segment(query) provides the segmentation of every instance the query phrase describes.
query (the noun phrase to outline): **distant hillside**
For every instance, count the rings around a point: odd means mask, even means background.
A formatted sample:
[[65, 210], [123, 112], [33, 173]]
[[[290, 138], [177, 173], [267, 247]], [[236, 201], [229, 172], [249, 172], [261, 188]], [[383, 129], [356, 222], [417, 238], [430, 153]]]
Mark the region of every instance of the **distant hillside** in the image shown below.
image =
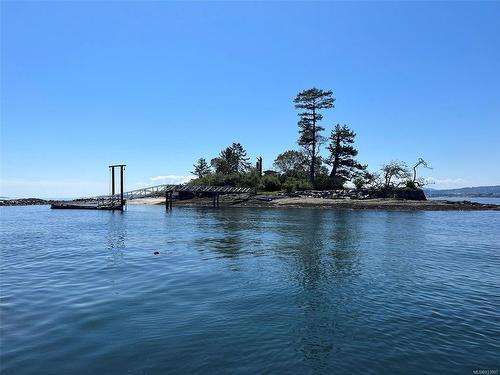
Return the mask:
[[423, 189], [427, 197], [440, 197], [444, 196], [463, 197], [489, 197], [500, 198], [500, 184], [495, 186], [466, 187], [465, 188], [437, 190], [438, 189]]

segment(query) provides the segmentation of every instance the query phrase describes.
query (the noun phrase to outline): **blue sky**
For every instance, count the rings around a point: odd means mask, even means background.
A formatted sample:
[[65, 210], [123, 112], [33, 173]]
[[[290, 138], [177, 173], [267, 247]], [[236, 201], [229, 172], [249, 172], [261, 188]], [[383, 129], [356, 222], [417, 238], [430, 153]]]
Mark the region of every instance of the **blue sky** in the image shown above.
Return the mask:
[[211, 158], [233, 141], [242, 142], [253, 160], [261, 154], [268, 169], [277, 155], [284, 150], [297, 148], [297, 117], [291, 101], [298, 91], [315, 86], [333, 90], [337, 107], [325, 114], [324, 124], [328, 132], [337, 123], [346, 123], [356, 131], [359, 160], [374, 170], [394, 158], [409, 163], [422, 156], [435, 168], [423, 174], [436, 180], [435, 188], [500, 184], [500, 2], [274, 2], [1, 2], [1, 195], [22, 196], [67, 197], [108, 193], [108, 165], [119, 161], [127, 164], [127, 188], [183, 180], [199, 157]]

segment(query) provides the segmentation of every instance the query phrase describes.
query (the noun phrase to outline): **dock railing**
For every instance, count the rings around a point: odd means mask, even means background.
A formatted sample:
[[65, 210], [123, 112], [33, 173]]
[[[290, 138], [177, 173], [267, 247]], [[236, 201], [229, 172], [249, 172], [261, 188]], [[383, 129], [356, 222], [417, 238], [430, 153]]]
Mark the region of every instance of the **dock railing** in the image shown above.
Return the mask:
[[[179, 192], [225, 194], [249, 194], [254, 193], [254, 189], [243, 187], [219, 186], [201, 186], [181, 184], [176, 185], [172, 184], [163, 184], [132, 190], [133, 191], [124, 192], [124, 199], [129, 200], [148, 197], [163, 197], [166, 192]], [[93, 197], [93, 199], [102, 199], [115, 198], [119, 199], [120, 195], [115, 193], [114, 197], [110, 195], [104, 196]]]

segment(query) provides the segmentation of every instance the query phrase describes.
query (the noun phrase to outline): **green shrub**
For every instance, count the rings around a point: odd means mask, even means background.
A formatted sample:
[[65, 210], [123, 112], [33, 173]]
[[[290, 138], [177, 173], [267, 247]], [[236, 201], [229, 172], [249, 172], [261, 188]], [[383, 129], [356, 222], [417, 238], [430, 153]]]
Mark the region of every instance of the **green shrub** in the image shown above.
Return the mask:
[[363, 188], [364, 187], [366, 182], [364, 178], [360, 176], [356, 177], [355, 177], [352, 182], [353, 182], [354, 186], [359, 190]]
[[194, 185], [199, 186], [201, 185], [206, 186], [239, 186], [241, 181], [241, 176], [237, 174], [227, 174], [229, 175], [211, 173], [201, 178], [196, 179], [190, 181], [190, 185]]
[[313, 188], [311, 184], [308, 180], [304, 179], [299, 179], [297, 182], [296, 186], [296, 190], [299, 191], [310, 190]]
[[282, 186], [284, 190], [288, 193], [292, 193], [292, 192], [296, 191], [296, 179], [292, 178], [288, 178], [283, 184]]
[[243, 187], [255, 188], [259, 187], [259, 186], [261, 179], [260, 173], [256, 170], [251, 170], [241, 176], [241, 180], [240, 182]]
[[266, 176], [278, 176], [279, 178], [279, 173], [273, 170], [265, 170], [264, 172], [263, 170], [263, 175]]
[[281, 190], [281, 183], [278, 177], [270, 175], [267, 175], [262, 177], [260, 182], [259, 189], [266, 191], [277, 191]]
[[312, 189], [312, 186], [308, 180], [304, 179], [297, 179], [292, 177], [288, 177], [282, 185], [283, 189], [288, 193], [291, 193], [297, 191], [301, 191], [308, 190]]
[[338, 178], [333, 178], [328, 175], [322, 174], [323, 175], [318, 175], [315, 180], [315, 188], [318, 190], [323, 190], [342, 189], [344, 181], [342, 179]]
[[221, 182], [220, 186], [233, 186], [231, 187], [241, 186], [241, 176], [237, 174], [230, 174], [226, 175], [222, 175], [222, 184]]

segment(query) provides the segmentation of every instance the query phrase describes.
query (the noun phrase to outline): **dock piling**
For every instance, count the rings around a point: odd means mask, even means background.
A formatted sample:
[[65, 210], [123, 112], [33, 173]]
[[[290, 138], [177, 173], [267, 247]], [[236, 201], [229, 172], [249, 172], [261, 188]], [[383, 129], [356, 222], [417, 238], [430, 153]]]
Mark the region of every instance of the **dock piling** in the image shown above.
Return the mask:
[[219, 206], [219, 195], [220, 195], [219, 193], [215, 193], [214, 195], [213, 193], [213, 206], [214, 208], [218, 208]]
[[173, 197], [173, 192], [171, 191], [165, 191], [165, 206], [166, 210], [172, 209]]
[[115, 193], [115, 168], [120, 168], [120, 210], [123, 211], [124, 209], [125, 204], [124, 195], [124, 170], [126, 165], [122, 164], [117, 164], [115, 165], [110, 165], [109, 167], [111, 171], [111, 196], [114, 197]]
[[123, 212], [124, 206], [124, 165], [121, 165], [120, 168], [120, 201], [121, 209]]

